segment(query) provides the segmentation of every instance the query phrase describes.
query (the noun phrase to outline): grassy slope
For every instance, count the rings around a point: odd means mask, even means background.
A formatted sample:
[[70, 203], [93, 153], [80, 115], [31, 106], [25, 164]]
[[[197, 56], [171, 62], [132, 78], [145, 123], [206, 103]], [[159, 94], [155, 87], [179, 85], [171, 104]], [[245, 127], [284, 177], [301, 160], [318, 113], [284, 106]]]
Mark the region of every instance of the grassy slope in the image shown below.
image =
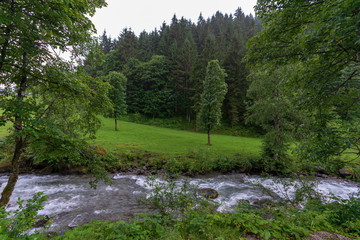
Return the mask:
[[168, 155], [177, 155], [199, 150], [200, 149], [209, 149], [216, 154], [227, 155], [231, 155], [237, 153], [241, 153], [245, 155], [259, 155], [261, 144], [261, 139], [253, 138], [237, 137], [221, 135], [211, 135], [213, 146], [207, 146], [207, 134], [189, 132], [151, 126], [132, 123], [123, 121], [119, 121], [118, 124], [119, 131], [114, 131], [114, 119], [103, 119], [103, 125], [97, 133], [97, 139], [93, 142], [99, 145], [110, 151], [113, 151], [117, 149], [124, 149], [135, 148]]

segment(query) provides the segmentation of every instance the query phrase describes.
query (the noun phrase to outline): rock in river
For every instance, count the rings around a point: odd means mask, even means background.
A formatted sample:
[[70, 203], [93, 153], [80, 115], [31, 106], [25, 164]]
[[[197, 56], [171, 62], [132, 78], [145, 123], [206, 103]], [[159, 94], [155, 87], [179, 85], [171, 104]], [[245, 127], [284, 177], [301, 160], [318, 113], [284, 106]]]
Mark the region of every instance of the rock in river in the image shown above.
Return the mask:
[[218, 196], [219, 195], [217, 191], [213, 189], [209, 188], [202, 188], [198, 190], [200, 191], [200, 192], [205, 198], [212, 199], [216, 199]]

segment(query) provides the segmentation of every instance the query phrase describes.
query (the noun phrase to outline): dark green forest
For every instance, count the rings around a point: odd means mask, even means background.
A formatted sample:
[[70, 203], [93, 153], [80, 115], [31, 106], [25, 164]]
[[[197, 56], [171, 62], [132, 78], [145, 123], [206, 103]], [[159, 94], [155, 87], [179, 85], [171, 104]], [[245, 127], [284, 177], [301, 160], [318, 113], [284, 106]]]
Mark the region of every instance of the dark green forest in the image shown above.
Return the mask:
[[179, 19], [174, 15], [169, 26], [164, 23], [159, 30], [155, 29], [151, 32], [144, 31], [138, 36], [130, 29], [123, 29], [117, 38], [112, 38], [104, 32], [99, 40], [99, 46], [104, 56], [104, 61], [100, 66], [92, 67], [89, 61], [85, 61], [86, 70], [91, 76], [96, 77], [106, 76], [113, 71], [122, 72], [128, 80], [126, 100], [128, 113], [139, 113], [149, 117], [182, 117], [189, 121], [196, 118], [200, 108], [200, 100], [208, 62], [215, 59], [219, 60], [221, 66], [227, 74], [226, 81], [228, 88], [222, 109], [223, 115], [223, 120], [233, 125], [244, 124], [246, 108], [246, 94], [249, 84], [247, 77], [249, 73], [243, 61], [246, 51], [246, 44], [248, 40], [260, 31], [260, 21], [252, 15], [245, 15], [239, 7], [234, 15], [218, 12], [210, 18], [205, 19], [200, 15], [196, 24], [184, 18]]

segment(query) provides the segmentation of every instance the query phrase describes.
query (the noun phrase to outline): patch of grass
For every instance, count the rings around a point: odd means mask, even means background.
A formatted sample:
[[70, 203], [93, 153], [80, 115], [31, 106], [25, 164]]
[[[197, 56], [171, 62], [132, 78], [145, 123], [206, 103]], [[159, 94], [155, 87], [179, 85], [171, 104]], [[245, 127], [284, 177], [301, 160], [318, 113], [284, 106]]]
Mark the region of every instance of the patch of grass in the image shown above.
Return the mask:
[[6, 136], [9, 135], [9, 128], [11, 127], [11, 123], [9, 122], [7, 122], [5, 126], [0, 126], [0, 139], [1, 139]]
[[238, 137], [213, 134], [211, 136], [212, 146], [207, 145], [207, 134], [175, 130], [171, 129], [145, 125], [122, 121], [118, 121], [118, 125], [119, 131], [114, 131], [114, 120], [112, 119], [102, 118], [103, 125], [98, 131], [96, 140], [93, 143], [103, 147], [108, 151], [127, 150], [131, 149], [146, 150], [151, 152], [163, 154], [167, 156], [175, 156], [187, 154], [201, 149], [212, 152], [215, 155], [224, 155], [228, 156], [240, 153], [247, 156], [258, 156], [260, 152], [262, 142], [260, 138]]

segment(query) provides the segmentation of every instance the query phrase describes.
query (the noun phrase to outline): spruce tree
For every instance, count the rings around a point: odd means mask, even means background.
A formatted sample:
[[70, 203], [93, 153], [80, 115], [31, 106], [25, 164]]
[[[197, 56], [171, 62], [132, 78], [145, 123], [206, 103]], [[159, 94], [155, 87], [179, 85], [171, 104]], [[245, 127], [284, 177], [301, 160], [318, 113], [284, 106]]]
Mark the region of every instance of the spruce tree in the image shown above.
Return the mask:
[[221, 115], [221, 109], [224, 98], [227, 91], [227, 86], [225, 82], [226, 73], [220, 66], [218, 60], [213, 60], [208, 63], [204, 85], [204, 89], [201, 98], [200, 121], [203, 128], [207, 131], [208, 135], [208, 145], [211, 145], [210, 136], [211, 130], [220, 125]]

